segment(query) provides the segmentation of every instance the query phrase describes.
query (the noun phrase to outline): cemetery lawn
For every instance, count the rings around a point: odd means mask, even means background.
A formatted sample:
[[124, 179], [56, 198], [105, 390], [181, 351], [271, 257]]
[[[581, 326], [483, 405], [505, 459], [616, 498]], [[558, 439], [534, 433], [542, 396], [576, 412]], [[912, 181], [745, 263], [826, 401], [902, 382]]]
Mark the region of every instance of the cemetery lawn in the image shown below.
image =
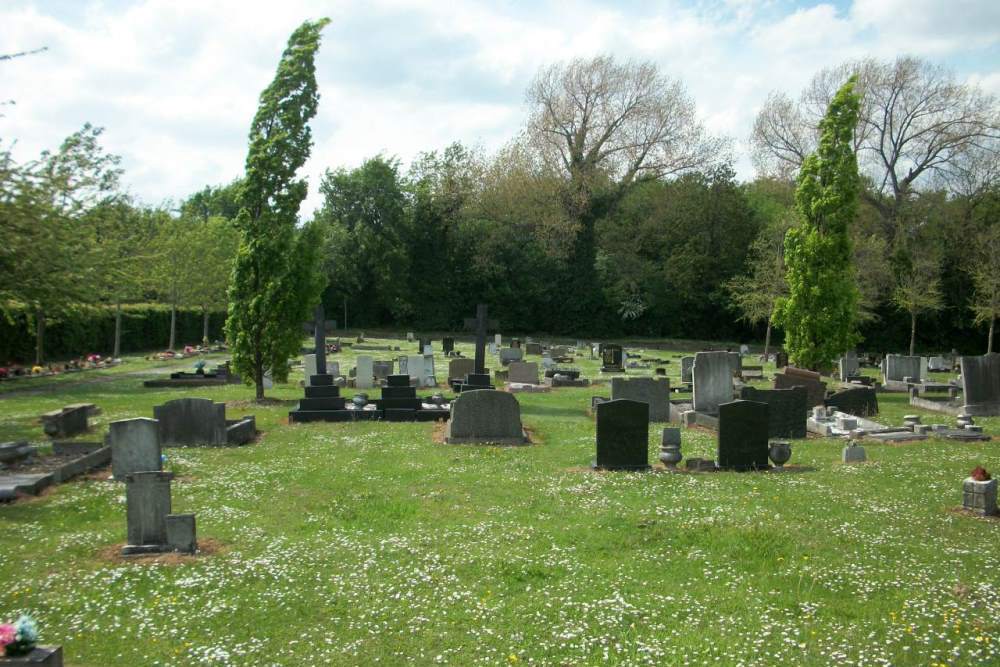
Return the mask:
[[[100, 383], [55, 382], [45, 391], [0, 393], [0, 441], [43, 438], [37, 415], [69, 403], [94, 402], [103, 409], [94, 432], [103, 433], [111, 420], [152, 415], [153, 406], [184, 395], [227, 401], [229, 417], [255, 413], [262, 435], [244, 448], [168, 448], [165, 468], [178, 474], [173, 486], [174, 512], [196, 512], [199, 541], [213, 553], [122, 562], [115, 554], [125, 537], [124, 488], [100, 473], [56, 487], [40, 497], [0, 507], [0, 621], [28, 611], [39, 620], [43, 643], [64, 645], [67, 666], [404, 664], [675, 665], [980, 665], [1000, 662], [1000, 521], [961, 514], [961, 481], [976, 464], [1000, 474], [1000, 419], [978, 419], [994, 442], [962, 443], [934, 439], [899, 445], [865, 443], [870, 463], [848, 467], [840, 463], [841, 442], [823, 438], [793, 441], [792, 471], [781, 473], [593, 473], [588, 467], [594, 455], [594, 423], [587, 413], [591, 395], [609, 395], [610, 385], [517, 396], [535, 443], [527, 448], [441, 445], [435, 424], [381, 423], [287, 425], [287, 413], [303, 393], [296, 383], [275, 386], [264, 406], [251, 403], [252, 389], [241, 385], [193, 389], [143, 389], [147, 375], [111, 371]], [[883, 423], [899, 424], [903, 414], [922, 414], [926, 424], [954, 420], [910, 407], [904, 394], [879, 394]], [[683, 431], [684, 456], [714, 457], [714, 434], [694, 429]], [[657, 460], [660, 424], [649, 426], [650, 461]], [[667, 371], [677, 381], [681, 352], [649, 352], [673, 360]], [[331, 356], [345, 370], [353, 365], [354, 352]], [[597, 377], [597, 361], [579, 364], [589, 377]], [[447, 361], [437, 352], [438, 378], [446, 376]], [[412, 353], [416, 344], [385, 340]], [[364, 352], [382, 360], [397, 353]], [[471, 344], [457, 345], [469, 357]]]

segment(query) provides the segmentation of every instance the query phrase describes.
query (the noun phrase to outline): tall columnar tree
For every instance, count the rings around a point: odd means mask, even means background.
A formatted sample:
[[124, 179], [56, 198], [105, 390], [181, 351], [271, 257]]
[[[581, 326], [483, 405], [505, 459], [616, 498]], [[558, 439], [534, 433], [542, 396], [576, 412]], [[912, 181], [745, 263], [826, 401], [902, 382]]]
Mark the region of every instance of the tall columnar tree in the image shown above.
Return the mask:
[[303, 259], [294, 255], [298, 247], [296, 225], [299, 208], [307, 193], [306, 180], [296, 178], [296, 173], [308, 157], [312, 142], [308, 121], [315, 116], [319, 98], [315, 76], [315, 55], [320, 43], [320, 34], [328, 19], [313, 22], [307, 21], [294, 31], [282, 56], [274, 80], [261, 94], [258, 111], [251, 126], [245, 176], [238, 192], [239, 212], [234, 223], [242, 235], [231, 279], [226, 333], [232, 350], [235, 369], [256, 385], [256, 399], [263, 399], [264, 374], [270, 372], [278, 382], [287, 378], [287, 359], [295, 354], [301, 342], [301, 323], [308, 318], [322, 287], [314, 267], [302, 265]]
[[785, 257], [789, 295], [778, 307], [775, 320], [786, 332], [786, 348], [795, 364], [814, 369], [828, 366], [841, 354], [853, 346], [859, 340], [856, 332], [858, 293], [854, 280], [848, 226], [855, 218], [861, 184], [853, 144], [853, 135], [859, 112], [859, 96], [854, 92], [855, 76], [836, 92], [821, 123], [818, 149], [804, 160], [799, 176], [795, 199], [801, 222], [790, 230], [785, 239]]

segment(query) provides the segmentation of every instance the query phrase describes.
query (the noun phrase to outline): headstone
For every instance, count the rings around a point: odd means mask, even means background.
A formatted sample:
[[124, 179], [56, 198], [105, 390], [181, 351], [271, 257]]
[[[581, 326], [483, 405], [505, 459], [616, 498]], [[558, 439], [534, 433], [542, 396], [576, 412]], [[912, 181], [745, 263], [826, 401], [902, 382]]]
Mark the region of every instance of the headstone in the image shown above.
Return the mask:
[[454, 359], [449, 362], [448, 375], [449, 381], [455, 379], [464, 379], [470, 373], [475, 373], [475, 363], [473, 359], [462, 358]]
[[842, 381], [846, 381], [849, 377], [857, 375], [861, 371], [856, 352], [849, 352], [838, 360], [838, 366], [839, 376]]
[[782, 368], [787, 366], [789, 362], [787, 352], [780, 351], [775, 354], [775, 364], [776, 368]]
[[595, 468], [615, 470], [644, 470], [649, 468], [648, 425], [649, 421], [649, 404], [644, 402], [622, 399], [598, 403], [596, 407], [596, 457], [594, 463]]
[[859, 417], [868, 417], [878, 415], [879, 409], [876, 389], [869, 387], [852, 387], [835, 392], [824, 400], [824, 404], [829, 407], [835, 407], [841, 411]]
[[903, 382], [905, 377], [914, 377], [918, 382], [925, 377], [921, 375], [922, 367], [922, 357], [890, 354], [885, 356], [884, 363], [885, 368], [884, 375], [885, 382]]
[[729, 356], [730, 368], [731, 372], [734, 377], [738, 377], [741, 375], [742, 365], [742, 358], [739, 352], [726, 352]]
[[601, 353], [602, 359], [602, 363], [601, 372], [624, 372], [624, 352], [622, 346], [614, 344], [605, 344]]
[[683, 383], [692, 383], [692, 371], [695, 358], [694, 356], [686, 356], [681, 358], [681, 379]]
[[418, 379], [418, 385], [422, 387], [435, 387], [437, 384], [435, 370], [434, 358], [433, 354], [425, 354], [423, 357], [423, 366], [421, 375]]
[[960, 358], [961, 379], [963, 388], [964, 406], [963, 412], [968, 415], [977, 416], [995, 416], [1000, 415], [1000, 353], [992, 353], [980, 356], [964, 356]]
[[769, 408], [767, 404], [753, 401], [737, 400], [719, 405], [719, 425], [717, 459], [720, 468], [726, 470], [765, 470], [769, 468], [768, 459], [768, 450]]
[[415, 338], [415, 336], [414, 332], [407, 332], [406, 337], [407, 335], [407, 341], [410, 342], [414, 342]]
[[197, 549], [195, 516], [192, 512], [188, 514], [167, 514], [165, 523], [166, 533], [166, 544], [169, 550], [185, 553], [195, 553]]
[[743, 355], [749, 354], [749, 349], [748, 345], [744, 344], [742, 344], [741, 343], [739, 352], [742, 356]]
[[932, 356], [927, 361], [929, 371], [940, 372], [950, 372], [953, 368], [953, 364], [950, 360], [943, 356]]
[[361, 355], [356, 358], [356, 368], [355, 387], [359, 389], [365, 389], [372, 388], [374, 376], [373, 360], [371, 356]]
[[191, 398], [174, 399], [160, 406], [154, 406], [154, 419], [159, 423], [159, 439], [161, 446], [220, 445], [227, 444], [225, 412], [226, 407], [224, 403], [216, 403], [209, 399]]
[[471, 391], [464, 391], [451, 403], [451, 415], [446, 428], [446, 442], [453, 444], [475, 443], [509, 445], [523, 444], [527, 442], [520, 418], [520, 406], [514, 395], [506, 392], [486, 389]]
[[533, 362], [512, 362], [508, 368], [508, 381], [512, 383], [535, 384], [539, 384], [539, 373], [538, 364]]
[[801, 387], [794, 387], [786, 389], [758, 389], [754, 387], [745, 386], [740, 389], [740, 398], [744, 400], [765, 403], [769, 405], [768, 432], [768, 438], [807, 438], [807, 420], [809, 410], [807, 404], [807, 391]]
[[383, 380], [394, 373], [394, 360], [377, 360], [372, 363], [373, 375], [376, 380]]
[[447, 354], [454, 351], [454, 344], [455, 342], [453, 337], [442, 337], [442, 353]]
[[643, 402], [649, 404], [649, 422], [670, 422], [670, 385], [668, 379], [644, 378], [625, 378], [617, 377], [612, 379], [611, 400], [629, 400]]
[[127, 544], [121, 552], [125, 555], [165, 551], [167, 543], [166, 528], [167, 516], [171, 514], [171, 496], [170, 485], [174, 475], [170, 472], [156, 472], [134, 472], [126, 476], [127, 532]]
[[506, 366], [512, 362], [523, 360], [523, 348], [506, 348], [500, 350], [500, 360], [502, 365]]
[[495, 356], [498, 352], [499, 346], [494, 342], [490, 342], [488, 345], [488, 351], [491, 356]]
[[842, 462], [846, 464], [849, 463], [860, 463], [866, 461], [866, 452], [864, 448], [852, 440], [848, 444], [842, 451]]
[[432, 355], [433, 353], [433, 348], [431, 344], [428, 344], [422, 347], [422, 354], [425, 355]]
[[502, 346], [502, 335], [498, 333], [494, 335], [494, 345], [498, 348]]
[[802, 385], [807, 391], [807, 400], [810, 407], [823, 404], [826, 394], [826, 384], [822, 382], [820, 374], [815, 372], [790, 366], [786, 366], [783, 371], [776, 373], [774, 377], [774, 389], [784, 389]]
[[525, 355], [541, 355], [543, 351], [543, 347], [540, 343], [526, 342], [524, 347]]
[[707, 414], [718, 414], [719, 405], [732, 401], [733, 397], [733, 379], [729, 353], [723, 352], [700, 352], [695, 355], [695, 360], [692, 366], [693, 406], [695, 411]]
[[317, 374], [316, 365], [316, 354], [305, 354], [303, 357], [303, 361], [305, 380], [305, 387], [311, 386], [311, 376], [316, 375]]
[[159, 432], [159, 424], [157, 420], [146, 418], [136, 418], [116, 421], [109, 424], [109, 437], [112, 455], [112, 473], [115, 480], [124, 481], [127, 475], [138, 472], [162, 471], [162, 455]]
[[314, 316], [315, 325], [314, 330], [314, 351], [316, 367], [315, 375], [327, 374], [326, 363], [326, 341], [324, 307], [321, 300], [320, 303], [316, 306]]
[[40, 417], [45, 434], [54, 439], [70, 438], [85, 432], [89, 429], [88, 415], [90, 411], [87, 407], [81, 405], [74, 407], [66, 407], [46, 413]]

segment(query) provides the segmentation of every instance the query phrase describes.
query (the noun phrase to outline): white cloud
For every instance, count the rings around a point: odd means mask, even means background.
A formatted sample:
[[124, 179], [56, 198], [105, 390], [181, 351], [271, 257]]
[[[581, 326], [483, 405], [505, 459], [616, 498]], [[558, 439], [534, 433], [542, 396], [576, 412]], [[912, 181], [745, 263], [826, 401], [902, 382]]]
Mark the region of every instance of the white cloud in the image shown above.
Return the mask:
[[[352, 166], [379, 152], [398, 155], [406, 162], [421, 150], [438, 149], [455, 140], [495, 149], [517, 134], [525, 117], [524, 89], [539, 66], [557, 60], [605, 52], [656, 61], [667, 75], [684, 80], [708, 128], [743, 142], [763, 97], [775, 87], [796, 94], [816, 70], [862, 55], [890, 57], [900, 51], [935, 58], [991, 92], [1000, 89], [996, 2], [939, 4], [929, 0], [858, 0], [846, 11], [824, 3], [798, 9], [781, 0], [729, 0], [721, 5], [686, 2], [644, 3], [556, 0], [546, 3], [469, 2], [439, 3], [411, 0], [379, 0], [364, 3], [340, 2], [322, 8], [331, 19], [316, 65], [322, 100], [313, 124], [315, 148], [306, 169], [312, 191], [305, 213], [318, 204], [318, 177], [326, 167]], [[22, 160], [52, 147], [87, 121], [106, 127], [105, 145], [122, 156], [130, 189], [148, 203], [180, 199], [207, 184], [224, 183], [242, 174], [247, 132], [260, 92], [270, 81], [288, 35], [304, 18], [317, 18], [318, 4], [307, 0], [273, 2], [162, 0], [51, 3], [13, 0], [0, 7], [0, 54], [47, 45], [49, 52], [0, 64], [0, 99], [15, 97], [18, 104], [1, 108], [0, 140], [17, 140], [16, 153]], [[745, 154], [737, 162], [741, 178], [753, 177]]]

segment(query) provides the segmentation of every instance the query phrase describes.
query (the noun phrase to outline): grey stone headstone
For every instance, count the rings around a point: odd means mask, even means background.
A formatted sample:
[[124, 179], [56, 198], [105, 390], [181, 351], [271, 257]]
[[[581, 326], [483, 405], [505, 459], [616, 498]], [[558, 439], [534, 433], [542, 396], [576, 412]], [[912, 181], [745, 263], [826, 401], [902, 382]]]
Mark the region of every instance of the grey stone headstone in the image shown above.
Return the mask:
[[719, 406], [719, 426], [717, 458], [719, 467], [725, 470], [765, 470], [769, 468], [768, 459], [768, 449], [769, 409], [767, 404], [753, 401], [737, 400]]
[[665, 378], [623, 378], [617, 377], [612, 379], [611, 401], [623, 399], [643, 402], [649, 404], [649, 422], [670, 422], [670, 387], [669, 380]]
[[720, 352], [700, 352], [696, 354], [692, 369], [693, 393], [693, 406], [696, 411], [708, 414], [717, 414], [721, 404], [733, 400], [733, 379], [731, 362], [729, 353], [722, 351]]
[[905, 377], [912, 377], [922, 381], [923, 377], [921, 374], [922, 366], [922, 357], [890, 354], [886, 356], [884, 361], [885, 365], [884, 378], [886, 382], [902, 382]]
[[523, 348], [506, 348], [500, 350], [500, 358], [501, 364], [506, 365], [511, 362], [523, 360], [524, 353]]
[[600, 402], [596, 407], [596, 457], [594, 463], [594, 467], [615, 470], [643, 470], [649, 468], [648, 426], [649, 422], [649, 403], [623, 399]]
[[977, 481], [970, 477], [965, 479], [963, 483], [963, 508], [987, 516], [995, 515], [997, 511], [997, 502], [998, 480]]
[[356, 358], [356, 370], [355, 387], [359, 389], [367, 389], [373, 387], [374, 372], [373, 365], [373, 360], [371, 356], [361, 355]]
[[167, 542], [166, 533], [166, 518], [171, 512], [171, 498], [170, 485], [174, 475], [169, 472], [139, 472], [126, 475], [127, 529], [127, 545], [123, 550], [123, 554], [145, 549], [163, 550]]
[[115, 480], [124, 481], [128, 474], [162, 470], [162, 454], [160, 442], [159, 425], [157, 420], [146, 418], [137, 418], [117, 421], [109, 423], [109, 437], [112, 455], [112, 472]]
[[1000, 353], [991, 353], [983, 356], [964, 356], [960, 358], [961, 377], [963, 386], [964, 414], [978, 416], [995, 416], [1000, 415]]
[[841, 381], [842, 380], [846, 380], [847, 378], [858, 374], [860, 370], [859, 362], [856, 353], [850, 351], [838, 360], [838, 368]]
[[165, 521], [166, 544], [169, 550], [185, 553], [195, 553], [197, 549], [195, 514], [171, 514], [166, 516]]
[[835, 406], [841, 411], [859, 417], [868, 417], [878, 415], [879, 409], [876, 389], [869, 387], [853, 387], [838, 391], [824, 400], [825, 406]]
[[475, 372], [475, 360], [468, 358], [460, 358], [449, 361], [448, 371], [448, 379], [463, 379], [469, 374]]
[[786, 389], [758, 389], [754, 387], [745, 386], [741, 388], [740, 397], [745, 400], [769, 404], [769, 420], [768, 437], [773, 438], [807, 438], [807, 420], [808, 416], [807, 393], [803, 387], [794, 387]]
[[316, 354], [306, 354], [303, 356], [303, 360], [305, 379], [305, 386], [311, 386], [311, 377], [317, 374]]
[[541, 343], [529, 342], [531, 341], [525, 343], [524, 350], [526, 355], [541, 355], [543, 350]]
[[191, 398], [174, 399], [154, 408], [154, 418], [159, 422], [160, 446], [187, 445], [227, 445], [227, 439], [225, 415], [225, 403], [215, 403], [209, 399]]
[[386, 378], [394, 373], [394, 362], [391, 360], [380, 360], [378, 361], [373, 361], [373, 374], [375, 378], [381, 380]]
[[526, 440], [520, 418], [520, 406], [515, 396], [510, 393], [487, 389], [479, 389], [471, 391], [464, 391], [452, 402], [450, 417], [446, 427], [446, 442], [455, 444], [472, 443], [497, 444], [509, 445], [514, 444], [524, 444]]
[[683, 383], [692, 383], [692, 371], [695, 358], [694, 356], [686, 356], [681, 358], [681, 379]]
[[842, 459], [843, 463], [857, 463], [866, 461], [866, 451], [863, 447], [852, 442], [842, 450]]
[[508, 381], [514, 383], [539, 384], [539, 373], [538, 364], [534, 362], [513, 362], [509, 365], [508, 372]]

